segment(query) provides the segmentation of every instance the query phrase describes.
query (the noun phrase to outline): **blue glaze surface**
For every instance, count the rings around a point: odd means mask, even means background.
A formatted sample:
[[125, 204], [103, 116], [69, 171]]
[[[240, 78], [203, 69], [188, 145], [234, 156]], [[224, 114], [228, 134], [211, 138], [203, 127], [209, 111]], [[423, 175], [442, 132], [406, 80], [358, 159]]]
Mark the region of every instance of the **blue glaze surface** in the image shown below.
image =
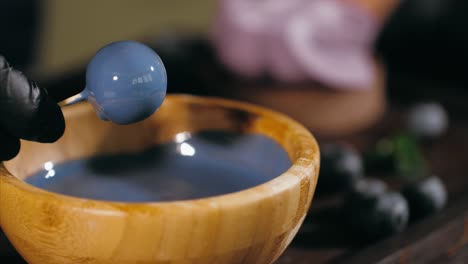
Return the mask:
[[104, 47], [97, 52], [88, 65], [86, 75], [86, 87], [81, 96], [87, 99], [93, 106], [98, 115], [104, 120], [110, 120], [115, 123], [125, 125], [143, 120], [155, 112], [160, 106], [165, 98], [167, 86], [167, 76], [165, 68], [160, 58], [152, 49], [141, 43], [132, 41], [118, 41], [110, 44]]
[[98, 156], [86, 159], [69, 161], [61, 164], [46, 163], [43, 170], [26, 179], [26, 182], [43, 189], [68, 195], [92, 199], [131, 202], [166, 201], [201, 198], [235, 192], [264, 183], [278, 176], [287, 170], [291, 165], [288, 155], [276, 142], [264, 136], [255, 134], [241, 134], [217, 131], [206, 131], [195, 134], [182, 133], [177, 135], [174, 142], [158, 145], [139, 153]]

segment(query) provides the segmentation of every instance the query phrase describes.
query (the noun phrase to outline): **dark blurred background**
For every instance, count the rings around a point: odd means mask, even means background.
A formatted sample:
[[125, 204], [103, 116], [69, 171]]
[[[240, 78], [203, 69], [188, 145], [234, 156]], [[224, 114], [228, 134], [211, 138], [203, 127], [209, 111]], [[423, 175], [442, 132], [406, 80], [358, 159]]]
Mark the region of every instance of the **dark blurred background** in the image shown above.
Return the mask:
[[[7, 57], [12, 64], [44, 83], [52, 83], [73, 75], [84, 76], [84, 69], [88, 60], [97, 49], [111, 41], [128, 38], [148, 41], [166, 31], [172, 32], [209, 33], [214, 14], [216, 1], [212, 0], [197, 1], [197, 4], [180, 1], [117, 1], [102, 1], [98, 3], [91, 1], [67, 2], [52, 0], [44, 1], [19, 0], [15, 1], [0, 1], [0, 23], [2, 30], [0, 37], [0, 53]], [[420, 96], [440, 96], [436, 89], [450, 90], [465, 95], [468, 77], [465, 72], [468, 67], [468, 18], [465, 14], [468, 7], [468, 2], [461, 0], [408, 0], [402, 2], [387, 22], [376, 44], [376, 53], [385, 60], [389, 76], [389, 93], [402, 99]], [[179, 89], [174, 77], [170, 83], [170, 91]], [[77, 78], [77, 85], [84, 83], [82, 78]], [[181, 53], [192, 51], [185, 46]], [[201, 48], [201, 58], [206, 57]], [[423, 92], [430, 88], [432, 92]]]
[[468, 18], [465, 13], [468, 8], [468, 2], [461, 0], [409, 0], [402, 3], [393, 14], [381, 33], [376, 47], [378, 52], [386, 59], [389, 75], [389, 90], [393, 96], [402, 99], [414, 100], [428, 98], [436, 99], [448, 96], [452, 98], [462, 95], [457, 102], [457, 109], [461, 110], [458, 104], [463, 104], [467, 97], [468, 76], [465, 72], [468, 68]]

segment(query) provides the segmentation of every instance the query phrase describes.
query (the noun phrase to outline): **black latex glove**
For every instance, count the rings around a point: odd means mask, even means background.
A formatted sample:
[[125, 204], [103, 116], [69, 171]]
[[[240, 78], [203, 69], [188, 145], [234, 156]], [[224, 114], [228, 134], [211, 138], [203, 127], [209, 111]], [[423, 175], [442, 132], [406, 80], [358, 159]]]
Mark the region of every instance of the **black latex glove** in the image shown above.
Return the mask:
[[65, 98], [56, 98], [45, 89], [40, 87], [34, 82], [30, 80], [21, 72], [12, 68], [8, 63], [4, 57], [0, 55], [0, 160], [8, 160], [16, 156], [20, 148], [20, 143], [19, 139], [34, 141], [42, 143], [52, 143], [59, 139], [63, 134], [65, 127], [64, 118], [61, 109], [56, 103]]

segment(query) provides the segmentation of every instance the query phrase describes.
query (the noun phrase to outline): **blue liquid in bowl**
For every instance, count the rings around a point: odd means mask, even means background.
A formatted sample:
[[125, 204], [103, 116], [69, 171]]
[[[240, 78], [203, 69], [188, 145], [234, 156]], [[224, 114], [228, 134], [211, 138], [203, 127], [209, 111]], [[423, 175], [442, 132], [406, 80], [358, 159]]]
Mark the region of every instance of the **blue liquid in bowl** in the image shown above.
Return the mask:
[[179, 134], [177, 142], [171, 142], [154, 146], [142, 152], [130, 154], [120, 154], [100, 156], [77, 160], [73, 160], [58, 164], [46, 163], [44, 167], [46, 168], [27, 178], [26, 182], [46, 190], [76, 197], [111, 201], [134, 202], [169, 201], [202, 198], [236, 192], [262, 184], [280, 175], [288, 169], [291, 165], [289, 157], [279, 144], [267, 137], [256, 134], [242, 134], [220, 131], [207, 131], [199, 133], [192, 134], [190, 138], [184, 139], [185, 134]]

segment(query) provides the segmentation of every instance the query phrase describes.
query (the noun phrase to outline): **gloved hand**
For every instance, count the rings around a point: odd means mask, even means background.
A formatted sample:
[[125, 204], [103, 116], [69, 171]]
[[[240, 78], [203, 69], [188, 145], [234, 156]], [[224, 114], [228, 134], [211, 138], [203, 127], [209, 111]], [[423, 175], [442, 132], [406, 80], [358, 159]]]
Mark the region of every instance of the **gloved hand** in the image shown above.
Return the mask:
[[36, 83], [30, 80], [21, 72], [12, 68], [8, 63], [4, 57], [0, 55], [0, 160], [10, 160], [18, 154], [20, 147], [20, 139], [28, 140], [43, 143], [51, 143], [56, 141], [63, 135], [65, 127], [64, 118], [61, 109], [56, 103], [65, 98], [56, 98], [53, 94], [49, 94], [47, 90], [39, 87]]

